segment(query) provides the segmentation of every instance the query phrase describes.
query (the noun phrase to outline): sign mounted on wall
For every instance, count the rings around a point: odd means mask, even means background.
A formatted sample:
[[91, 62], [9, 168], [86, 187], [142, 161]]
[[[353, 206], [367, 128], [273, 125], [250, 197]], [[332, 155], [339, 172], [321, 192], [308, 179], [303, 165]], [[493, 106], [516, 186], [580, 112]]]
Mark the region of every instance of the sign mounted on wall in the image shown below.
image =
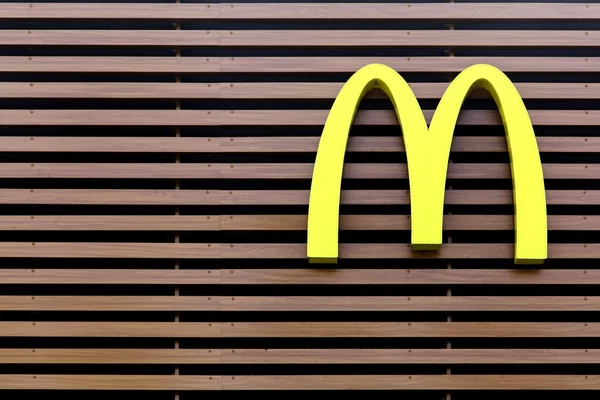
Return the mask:
[[402, 129], [407, 156], [411, 211], [411, 245], [413, 250], [439, 250], [442, 244], [443, 213], [447, 168], [454, 131], [463, 102], [473, 88], [484, 88], [493, 96], [502, 117], [510, 155], [515, 213], [515, 245], [514, 260], [516, 264], [542, 264], [547, 257], [547, 214], [543, 171], [534, 131], [527, 110], [515, 86], [503, 72], [493, 66], [480, 64], [467, 68], [452, 81], [442, 97], [429, 126], [414, 94], [408, 84], [395, 70], [380, 64], [371, 64], [360, 69], [348, 80], [339, 93], [328, 115], [319, 144], [313, 172], [309, 204], [307, 254], [310, 263], [336, 263], [338, 256], [339, 211], [343, 166], [350, 128], [361, 100], [368, 91], [375, 88], [383, 89], [392, 102]]

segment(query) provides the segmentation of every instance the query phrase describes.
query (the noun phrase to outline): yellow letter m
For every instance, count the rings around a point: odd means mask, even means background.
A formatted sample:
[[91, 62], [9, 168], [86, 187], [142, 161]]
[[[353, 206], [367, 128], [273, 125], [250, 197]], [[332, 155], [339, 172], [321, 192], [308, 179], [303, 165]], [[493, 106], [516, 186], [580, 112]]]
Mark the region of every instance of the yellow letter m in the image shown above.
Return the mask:
[[510, 154], [515, 214], [515, 247], [514, 260], [516, 264], [542, 264], [547, 256], [547, 215], [543, 171], [533, 127], [522, 99], [512, 82], [501, 70], [489, 65], [474, 65], [461, 72], [445, 91], [429, 126], [414, 94], [405, 80], [393, 69], [381, 64], [371, 64], [357, 71], [341, 89], [331, 109], [322, 133], [314, 167], [309, 201], [307, 255], [310, 263], [336, 263], [338, 255], [339, 212], [343, 166], [350, 128], [360, 102], [364, 95], [373, 88], [381, 88], [392, 102], [402, 129], [407, 156], [411, 210], [411, 243], [413, 250], [438, 250], [442, 244], [443, 213], [446, 175], [454, 130], [464, 101], [472, 89], [479, 87], [486, 89], [493, 96], [502, 118]]

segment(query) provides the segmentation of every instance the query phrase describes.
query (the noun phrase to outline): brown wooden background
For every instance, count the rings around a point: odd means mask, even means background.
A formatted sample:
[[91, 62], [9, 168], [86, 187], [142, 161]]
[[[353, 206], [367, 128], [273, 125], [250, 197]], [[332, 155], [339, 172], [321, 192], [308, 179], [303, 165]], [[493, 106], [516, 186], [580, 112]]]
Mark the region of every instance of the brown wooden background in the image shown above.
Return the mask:
[[[567, 389], [571, 398], [596, 398], [600, 383], [600, 215], [600, 18], [600, 4], [566, 2], [540, 3], [504, 2], [267, 3], [174, 1], [105, 3], [0, 2], [0, 398], [127, 398], [162, 399], [233, 398], [255, 394], [271, 399], [303, 390], [381, 390], [368, 396], [434, 399], [529, 398], [549, 390]], [[490, 63], [504, 70], [517, 85], [531, 113], [544, 163], [549, 215], [550, 260], [539, 270], [513, 266], [513, 209], [507, 149], [497, 110], [489, 97], [476, 92], [468, 101], [457, 128], [449, 170], [444, 244], [439, 258], [424, 258], [410, 252], [406, 166], [400, 131], [388, 100], [376, 92], [363, 102], [354, 126], [346, 160], [342, 210], [341, 259], [335, 270], [311, 269], [305, 258], [308, 189], [319, 135], [336, 92], [355, 70], [374, 61], [394, 67], [412, 84], [424, 110], [433, 110], [451, 78], [473, 63]]]

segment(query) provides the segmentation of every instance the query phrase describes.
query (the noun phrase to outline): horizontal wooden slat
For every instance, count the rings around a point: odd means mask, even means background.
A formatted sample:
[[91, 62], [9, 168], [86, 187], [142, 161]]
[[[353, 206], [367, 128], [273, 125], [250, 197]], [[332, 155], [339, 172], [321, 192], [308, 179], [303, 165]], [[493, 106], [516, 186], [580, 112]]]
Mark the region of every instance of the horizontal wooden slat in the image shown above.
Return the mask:
[[220, 111], [193, 110], [0, 110], [0, 117], [4, 125], [77, 125], [85, 126], [92, 125], [121, 126], [185, 126], [208, 125], [219, 125], [219, 119]]
[[0, 151], [5, 152], [110, 152], [121, 153], [125, 152], [152, 153], [175, 152], [186, 153], [206, 153], [219, 152], [221, 139], [206, 137], [42, 137], [38, 136], [34, 137], [5, 136], [0, 138]]
[[215, 190], [142, 190], [126, 189], [120, 190], [112, 189], [11, 189], [0, 189], [0, 204], [82, 204], [90, 205], [94, 204], [117, 205], [219, 205], [219, 192]]
[[[0, 110], [0, 118], [4, 121], [4, 125], [16, 126], [23, 125], [67, 125], [142, 126], [182, 126], [215, 125], [233, 126], [246, 125], [323, 125], [330, 110], [218, 110], [214, 111], [198, 110], [30, 110]], [[600, 110], [530, 110], [529, 114], [533, 125], [556, 125], [560, 126], [571, 125], [576, 121], [577, 126], [600, 125]], [[499, 113], [494, 110], [464, 110], [458, 120], [458, 125], [498, 125], [502, 123]], [[392, 110], [367, 110], [358, 113], [354, 121], [355, 125], [398, 125], [397, 117]], [[433, 114], [433, 110], [424, 110], [424, 114], [429, 122]]]
[[19, 215], [2, 215], [0, 219], [0, 231], [132, 231], [215, 231], [220, 229], [220, 216], [216, 215], [135, 215], [130, 216], [120, 215], [111, 216], [95, 215], [84, 216], [76, 215], [37, 215], [33, 216]]
[[[280, 230], [306, 230], [308, 217], [303, 215], [225, 215], [220, 220], [220, 230], [229, 231], [257, 230], [261, 231]], [[445, 215], [443, 228], [449, 231], [460, 230], [514, 230], [514, 215], [453, 215]], [[409, 215], [340, 215], [340, 230], [411, 230], [410, 219]], [[593, 231], [600, 230], [600, 216], [572, 215], [548, 215], [548, 230], [586, 230]], [[4, 221], [0, 220], [0, 230]]]
[[69, 30], [7, 30], [0, 30], [0, 45], [29, 45], [33, 46], [40, 45], [111, 46], [219, 46], [220, 31], [205, 30], [201, 31], [189, 30], [81, 30], [77, 29]]
[[[431, 297], [409, 296], [398, 297], [378, 296], [235, 296], [228, 297], [224, 295], [221, 299], [221, 311], [309, 311], [314, 312], [325, 311], [475, 311], [600, 311], [600, 297], [542, 296], [529, 296], [515, 297], [503, 296], [499, 297], [489, 296], [445, 296]], [[30, 298], [23, 297], [17, 302], [34, 303]], [[10, 301], [6, 301], [7, 307], [11, 307]], [[85, 299], [81, 299], [81, 303], [85, 303]]]
[[454, 46], [543, 46], [579, 46], [594, 47], [600, 44], [600, 32], [579, 30], [573, 31], [494, 31], [490, 30], [484, 31], [455, 30], [451, 31], [421, 30], [354, 30], [350, 31], [338, 30], [246, 30], [242, 31], [152, 30], [8, 30], [0, 30], [0, 45], [45, 45], [128, 46], [257, 46]]
[[[132, 82], [0, 82], [0, 93], [6, 98], [116, 98], [121, 99], [142, 98], [161, 99], [184, 98], [194, 99], [198, 98], [220, 98], [220, 83], [162, 83], [146, 82], [142, 83]], [[566, 92], [570, 92], [569, 87], [564, 86], [557, 95], [562, 95]], [[592, 94], [596, 91], [593, 87], [588, 92]]]
[[[310, 163], [232, 163], [234, 164], [222, 164], [220, 176], [224, 179], [312, 179], [314, 164]], [[343, 171], [343, 177], [349, 179], [408, 179], [408, 166], [403, 163], [345, 163]], [[509, 164], [455, 163], [451, 163], [448, 167], [447, 177], [451, 179], [511, 179], [511, 168]], [[543, 164], [544, 178], [549, 179], [597, 179], [600, 175], [600, 164]], [[30, 168], [29, 164], [22, 164], [16, 167], [11, 164], [0, 164], [0, 171], [8, 165], [8, 172], [0, 172], [0, 176], [5, 173], [20, 173], [24, 170], [23, 175], [29, 170], [35, 171], [36, 167]], [[207, 165], [181, 164], [180, 169], [184, 170], [181, 177], [186, 179], [188, 170], [196, 171], [203, 166], [205, 170]], [[120, 169], [124, 171], [141, 169], [145, 164], [129, 164], [122, 168], [116, 164], [114, 170]], [[156, 175], [160, 177], [163, 170], [176, 169], [162, 163], [156, 167]], [[70, 168], [75, 169], [79, 164], [72, 164]], [[80, 169], [84, 170], [93, 168], [84, 166]], [[149, 174], [147, 170], [154, 168], [149, 166], [145, 172]], [[64, 170], [70, 166], [61, 166]], [[104, 164], [100, 164], [98, 168], [102, 168]], [[145, 177], [142, 172], [141, 177]]]
[[[600, 352], [596, 349], [447, 349], [296, 349], [270, 349], [242, 349], [222, 350], [223, 363], [230, 364], [356, 364], [507, 364], [559, 364], [580, 363], [587, 364], [598, 363], [600, 359]], [[14, 356], [16, 360], [30, 359], [35, 360], [38, 355], [29, 353], [25, 350]]]
[[491, 64], [506, 72], [585, 72], [592, 73], [600, 69], [600, 57], [233, 57], [229, 58], [207, 57], [140, 57], [64, 56], [6, 56], [0, 58], [0, 72], [58, 72], [81, 73], [88, 72], [105, 73], [208, 73], [261, 72], [265, 73], [304, 72], [354, 72], [365, 65], [375, 62], [383, 63], [400, 72], [460, 72], [471, 65], [480, 63]]
[[94, 285], [106, 284], [117, 285], [180, 285], [197, 285], [220, 284], [221, 270], [201, 269], [196, 270], [186, 269], [128, 269], [122, 268], [114, 269], [13, 269], [0, 269], [0, 281], [4, 284], [71, 284]]
[[465, 4], [453, 3], [416, 4], [412, 3], [405, 4], [365, 3], [282, 3], [270, 4], [258, 3], [221, 3], [220, 19], [360, 19], [376, 19], [429, 20], [433, 19], [452, 20], [471, 20], [482, 19], [486, 20], [525, 19], [555, 19], [562, 20], [585, 19], [600, 19], [600, 4], [587, 4], [527, 3], [523, 4], [515, 3], [469, 3]]
[[[226, 205], [308, 205], [309, 191], [297, 190], [242, 190], [232, 191], [222, 190], [221, 195], [221, 204]], [[445, 204], [468, 205], [506, 205], [513, 204], [513, 195], [512, 190], [447, 190], [445, 196]], [[410, 198], [408, 190], [343, 190], [341, 196], [341, 204], [402, 205], [408, 205]], [[546, 190], [547, 205], [562, 205], [566, 204], [575, 205], [596, 204], [600, 202], [600, 191], [590, 190]], [[5, 192], [0, 189], [0, 196]]]
[[[409, 244], [399, 243], [363, 243], [359, 244], [339, 244], [339, 258], [344, 259], [405, 259], [430, 258], [453, 259], [508, 259], [514, 257], [514, 244], [488, 244], [484, 243], [472, 244], [444, 244], [439, 252], [425, 251], [421, 252], [413, 251]], [[306, 244], [271, 244], [259, 243], [243, 244], [238, 243], [234, 244], [221, 244], [221, 257], [227, 259], [306, 259]], [[548, 249], [548, 259], [593, 259], [600, 258], [600, 244], [549, 244]]]
[[[231, 58], [222, 58], [219, 62], [220, 71], [224, 73], [254, 72], [269, 73], [318, 72], [322, 73], [341, 72], [354, 72], [366, 65], [375, 62], [385, 64], [400, 72], [460, 72], [466, 68], [475, 64], [491, 64], [507, 73], [514, 72], [585, 72], [592, 73], [600, 69], [600, 57], [233, 57]], [[57, 63], [48, 64], [43, 60], [38, 60], [39, 66], [29, 66], [28, 69], [48, 68]], [[17, 68], [22, 63], [26, 64], [25, 60], [13, 60], [10, 67]], [[162, 61], [157, 68], [157, 73], [167, 68]], [[5, 61], [0, 57], [0, 71], [4, 69]], [[79, 65], [85, 61], [78, 61]]]
[[192, 259], [218, 259], [220, 255], [220, 244], [208, 243], [97, 243], [75, 242], [39, 242], [35, 243], [23, 242], [0, 242], [0, 257], [7, 257], [20, 258], [24, 257], [47, 258], [126, 258], [149, 259], [155, 258]]
[[13, 349], [0, 349], [0, 363], [9, 364], [219, 364], [384, 364], [574, 364], [595, 364], [600, 362], [600, 352], [596, 349], [439, 349], [251, 349], [81, 349], [55, 349], [41, 348], [35, 349], [15, 348]]
[[217, 376], [189, 375], [132, 375], [128, 374], [120, 375], [84, 375], [80, 374], [72, 375], [51, 374], [47, 375], [25, 375], [3, 374], [0, 384], [0, 389], [23, 390], [139, 390], [147, 391], [166, 390], [186, 391], [191, 390], [222, 390], [221, 377]]
[[600, 390], [600, 376], [588, 375], [466, 375], [452, 374], [452, 375], [295, 375], [269, 376], [260, 375], [238, 376], [223, 376], [223, 390], [229, 390], [575, 390]]
[[[0, 91], [5, 98], [145, 98], [157, 99], [184, 98], [189, 99], [208, 98], [246, 99], [250, 98], [267, 99], [332, 99], [336, 97], [344, 82], [266, 82], [254, 83], [250, 82], [220, 83], [158, 83], [110, 82], [0, 82]], [[600, 99], [600, 84], [592, 83], [519, 83], [514, 83], [523, 98], [540, 99]], [[448, 83], [409, 83], [417, 98], [440, 98], [448, 87]], [[468, 96], [472, 98], [490, 97], [485, 91], [477, 90]], [[373, 91], [367, 96], [373, 98], [386, 98], [382, 91]]]
[[76, 163], [69, 164], [58, 163], [1, 163], [0, 168], [0, 178], [92, 178], [115, 179], [200, 179], [218, 178], [221, 176], [219, 164], [173, 163]]
[[[319, 144], [319, 137], [231, 137], [222, 139], [221, 144], [222, 152], [238, 153], [242, 152], [289, 153], [316, 152]], [[538, 147], [541, 152], [581, 152], [590, 153], [600, 152], [600, 138], [594, 137], [537, 137]], [[395, 137], [381, 137], [353, 136], [349, 138], [347, 152], [396, 152], [405, 151], [400, 135]], [[454, 137], [452, 144], [452, 151], [457, 152], [508, 152], [505, 137]], [[0, 137], [0, 146], [3, 141]]]
[[[7, 311], [11, 310], [32, 311], [176, 311], [219, 311], [221, 301], [218, 296], [0, 296], [0, 310]], [[590, 302], [594, 302], [594, 298], [590, 298]]]
[[[572, 269], [552, 269], [530, 270], [506, 269], [329, 269], [325, 270], [313, 269], [232, 269], [223, 271], [222, 284], [250, 284], [283, 285], [292, 284], [305, 285], [359, 285], [363, 284], [414, 285], [553, 285], [587, 285], [600, 283], [600, 270]], [[28, 278], [25, 271], [21, 273], [8, 273], [8, 277], [13, 277], [15, 283], [23, 280], [22, 275]]]
[[[61, 349], [45, 348], [30, 349], [22, 348], [2, 348], [0, 352], [0, 363], [11, 364], [221, 364], [221, 349], [130, 349], [126, 348], [112, 349], [79, 349], [65, 348]], [[595, 359], [594, 355], [590, 354], [589, 359]]]
[[72, 56], [32, 56], [28, 57], [18, 56], [0, 57], [0, 72], [58, 72], [81, 73], [202, 73], [218, 73], [220, 69], [220, 59], [213, 57], [117, 57], [95, 56], [90, 57]]
[[[219, 31], [221, 46], [382, 46], [451, 46], [455, 47], [468, 46], [538, 46], [542, 47], [549, 46], [600, 46], [600, 31], [557, 31], [509, 30], [505, 31], [483, 30], [472, 31], [468, 30], [358, 30], [249, 30], [239, 31]], [[163, 41], [171, 39], [172, 45], [185, 44], [187, 40], [194, 44], [193, 39], [184, 34], [170, 36], [166, 34]], [[34, 37], [27, 41], [29, 36], [18, 30], [17, 43], [21, 40], [33, 44], [38, 44], [38, 39]], [[81, 38], [94, 44], [94, 37], [87, 38], [87, 33], [83, 33]], [[51, 34], [44, 36], [44, 40], [55, 39]], [[149, 38], [144, 40], [152, 40], [152, 34], [148, 34]], [[3, 36], [0, 35], [0, 44]], [[5, 34], [10, 38], [11, 34]]]
[[326, 269], [225, 269], [222, 274], [220, 270], [168, 269], [9, 269], [7, 264], [6, 268], [0, 269], [0, 281], [6, 284], [135, 284], [190, 285], [207, 284], [246, 285], [263, 284], [267, 285], [294, 284], [302, 285], [389, 284], [403, 285], [410, 284], [435, 285], [534, 285], [600, 285], [600, 270], [566, 269], [519, 270], [515, 269]]
[[221, 324], [217, 322], [132, 322], [87, 322], [0, 322], [0, 336], [5, 337], [107, 337], [143, 337], [150, 338], [171, 337], [175, 338], [216, 337], [221, 337]]
[[[244, 99], [248, 98], [269, 99], [273, 98], [282, 99], [335, 99], [342, 87], [344, 82], [243, 82], [221, 83], [220, 89], [222, 98], [233, 99]], [[600, 84], [594, 83], [526, 83], [516, 82], [515, 85], [522, 98], [541, 99], [545, 98], [568, 99], [600, 98]], [[84, 84], [71, 88], [65, 82], [65, 88], [46, 88], [45, 83], [37, 83], [32, 87], [19, 83], [0, 83], [0, 89], [5, 96], [27, 96], [36, 97], [30, 93], [38, 93], [38, 96], [49, 96], [50, 89], [59, 93], [69, 90], [83, 92], [88, 84]], [[440, 98], [448, 87], [447, 83], [419, 83], [409, 83], [417, 98]], [[152, 94], [151, 88], [125, 87], [119, 87], [119, 91], [129, 90], [131, 97], [140, 96], [140, 92], [150, 91]], [[490, 97], [488, 93], [482, 90], [475, 90], [468, 98], [479, 98]], [[368, 93], [367, 98], [387, 98], [381, 90], [374, 90]], [[186, 87], [177, 88], [183, 97], [189, 94]], [[97, 90], [101, 92], [109, 91], [109, 87], [99, 86]], [[198, 88], [198, 97], [207, 91], [203, 88]], [[163, 97], [169, 96], [170, 87], [165, 87], [165, 93]]]
[[[223, 164], [169, 163], [143, 163], [139, 164], [129, 163], [74, 163], [70, 164], [56, 163], [2, 163], [0, 167], [0, 178], [79, 178], [142, 179], [205, 179], [212, 178], [235, 179], [311, 179], [314, 165], [309, 163], [245, 163]], [[406, 163], [346, 163], [344, 167], [344, 178], [351, 179], [408, 179]], [[511, 179], [510, 164], [451, 163], [448, 168], [448, 179]], [[545, 179], [597, 179], [600, 174], [600, 164], [543, 164]]]
[[[221, 124], [226, 126], [255, 125], [298, 125], [303, 126], [318, 125], [324, 125], [330, 110], [237, 110], [228, 112], [224, 110], [221, 113]], [[600, 110], [530, 110], [529, 115], [533, 125], [552, 125], [565, 126], [580, 125], [584, 126], [591, 125], [600, 125]], [[501, 125], [502, 121], [499, 112], [495, 110], [463, 110], [458, 119], [457, 125]], [[397, 115], [391, 110], [365, 110], [357, 113], [353, 125], [398, 125]], [[435, 111], [432, 110], [424, 110], [423, 113], [429, 123]]]
[[518, 337], [522, 338], [557, 337], [597, 337], [600, 333], [600, 323], [586, 323], [524, 322], [314, 322], [246, 322], [224, 323], [222, 327], [223, 337], [251, 337], [260, 338], [275, 337], [288, 338], [299, 337], [314, 338], [351, 337], [417, 337], [422, 338], [461, 337], [465, 338], [478, 337]]
[[113, 3], [92, 3], [88, 4], [63, 2], [65, 3], [4, 3], [0, 12], [0, 18], [37, 19], [137, 19], [145, 20], [174, 19], [202, 20], [219, 18], [220, 4], [169, 4], [145, 3], [141, 4]]
[[47, 296], [0, 296], [0, 310], [5, 311], [220, 311], [379, 311], [600, 311], [600, 297], [544, 296], [502, 297], [484, 296], [428, 297], [408, 296], [400, 297], [376, 296], [215, 296]]
[[208, 4], [133, 4], [101, 4], [62, 3], [57, 4], [33, 3], [5, 3], [0, 14], [0, 18], [71, 19], [81, 18], [90, 19], [183, 19], [187, 20], [224, 19], [389, 19], [411, 20], [420, 19], [464, 20], [485, 19], [497, 20], [516, 19], [546, 19], [557, 20], [600, 19], [600, 8], [595, 4], [518, 3], [498, 4], [481, 3], [459, 4], [418, 4], [354, 3], [345, 4], [327, 3], [260, 3], [242, 4], [238, 3]]

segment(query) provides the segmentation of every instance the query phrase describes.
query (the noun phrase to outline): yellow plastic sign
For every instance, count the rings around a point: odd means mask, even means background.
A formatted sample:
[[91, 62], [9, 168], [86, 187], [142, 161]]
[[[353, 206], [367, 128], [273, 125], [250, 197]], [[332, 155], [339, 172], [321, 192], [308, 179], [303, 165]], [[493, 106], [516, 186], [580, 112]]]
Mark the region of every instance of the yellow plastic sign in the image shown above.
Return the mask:
[[515, 86], [503, 72], [493, 66], [481, 64], [468, 67], [452, 81], [442, 97], [429, 126], [414, 94], [405, 80], [393, 68], [380, 64], [371, 64], [360, 69], [345, 84], [337, 96], [326, 121], [319, 144], [311, 183], [308, 220], [307, 255], [310, 263], [336, 263], [338, 256], [339, 211], [343, 166], [350, 128], [361, 100], [368, 91], [375, 88], [383, 89], [392, 102], [402, 129], [407, 157], [410, 188], [411, 218], [411, 245], [413, 250], [439, 250], [442, 244], [443, 209], [448, 161], [455, 127], [464, 100], [472, 89], [480, 87], [485, 89], [493, 96], [502, 117], [510, 155], [515, 213], [515, 245], [514, 260], [516, 264], [542, 264], [547, 257], [547, 214], [543, 171], [534, 131], [527, 110]]

